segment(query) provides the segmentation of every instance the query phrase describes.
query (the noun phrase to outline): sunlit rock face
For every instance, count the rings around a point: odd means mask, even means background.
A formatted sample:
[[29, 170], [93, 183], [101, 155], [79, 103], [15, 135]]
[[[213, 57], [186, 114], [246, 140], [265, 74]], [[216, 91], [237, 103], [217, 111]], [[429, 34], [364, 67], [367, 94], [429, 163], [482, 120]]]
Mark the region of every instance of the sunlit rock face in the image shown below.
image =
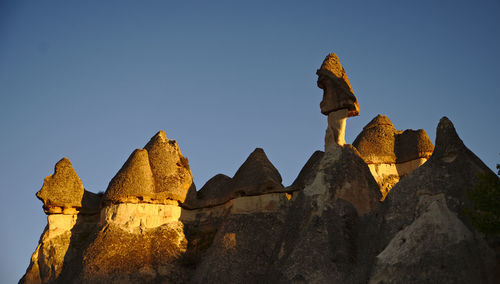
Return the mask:
[[91, 236], [98, 226], [98, 209], [101, 196], [84, 190], [83, 184], [67, 158], [63, 158], [55, 166], [54, 174], [45, 178], [42, 189], [37, 193], [37, 197], [44, 202], [44, 210], [47, 215], [47, 225], [33, 254], [28, 268], [20, 283], [63, 283], [72, 279], [81, 269], [82, 252], [91, 241]]
[[394, 185], [403, 177], [407, 175], [426, 162], [433, 152], [434, 146], [423, 129], [402, 131], [396, 130], [392, 123], [386, 116], [378, 115], [369, 123], [364, 127], [362, 132], [358, 135], [353, 144], [359, 152], [369, 167], [372, 174], [379, 185], [384, 198]]
[[38, 191], [36, 195], [44, 204], [44, 210], [48, 213], [62, 213], [63, 210], [74, 213], [82, 207], [82, 198], [84, 194], [84, 188], [82, 182], [75, 172], [69, 159], [63, 158], [55, 165], [54, 174], [46, 177], [43, 184], [42, 188]]
[[332, 53], [326, 57], [321, 66], [316, 73], [318, 75], [317, 84], [323, 91], [323, 99], [320, 104], [322, 114], [327, 115], [332, 112], [343, 109], [348, 109], [347, 117], [359, 115], [359, 105], [346, 73], [339, 60], [336, 54]]
[[188, 274], [180, 258], [186, 251], [187, 242], [184, 232], [184, 224], [179, 220], [182, 213], [178, 202], [183, 202], [190, 187], [194, 187], [188, 161], [181, 153], [176, 141], [166, 139], [166, 133], [160, 130], [144, 148], [135, 150], [109, 184], [102, 201], [99, 221], [100, 229], [95, 235], [95, 239], [84, 252], [80, 279], [89, 283], [103, 282], [120, 283], [126, 282], [137, 283], [145, 283], [162, 281], [171, 282], [184, 282]]
[[147, 144], [144, 149], [138, 149], [134, 151], [124, 165], [110, 182], [103, 199], [103, 205], [122, 203], [146, 203], [167, 204], [173, 201], [183, 202], [189, 189], [192, 185], [192, 176], [187, 158], [183, 156], [175, 140], [168, 140], [164, 131], [159, 131]]
[[346, 118], [359, 115], [359, 105], [349, 81], [347, 75], [336, 54], [332, 53], [327, 55], [320, 68], [316, 73], [318, 75], [317, 84], [323, 91], [323, 97], [320, 105], [321, 113], [328, 116], [328, 124], [325, 135], [325, 151], [330, 147], [343, 146], [345, 143]]
[[174, 140], [168, 140], [164, 131], [159, 131], [147, 144], [143, 149], [147, 150], [150, 164], [153, 175], [155, 187], [155, 199], [162, 200], [167, 199], [176, 200], [180, 202], [184, 201], [187, 193], [193, 182], [192, 174], [189, 165], [188, 159], [183, 156], [176, 141]]

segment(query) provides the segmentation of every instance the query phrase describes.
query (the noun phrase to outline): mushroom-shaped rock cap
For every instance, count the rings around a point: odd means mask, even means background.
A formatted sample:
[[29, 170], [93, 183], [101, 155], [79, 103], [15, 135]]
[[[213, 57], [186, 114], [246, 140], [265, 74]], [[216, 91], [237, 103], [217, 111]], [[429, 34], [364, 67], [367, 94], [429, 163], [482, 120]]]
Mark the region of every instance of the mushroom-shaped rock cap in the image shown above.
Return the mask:
[[84, 188], [82, 183], [72, 166], [70, 160], [66, 158], [63, 158], [55, 165], [54, 174], [49, 176], [44, 179], [44, 183], [41, 189], [37, 192], [36, 196], [44, 202], [44, 207], [48, 208], [51, 207], [75, 207], [80, 208], [82, 205], [82, 200], [84, 193]]
[[428, 159], [433, 154], [434, 147], [425, 130], [421, 129], [417, 130], [413, 130], [409, 129], [400, 134], [396, 136], [395, 147], [395, 153], [397, 157], [397, 163], [401, 163], [421, 158], [425, 158]]
[[385, 116], [379, 114], [366, 125], [352, 144], [359, 152], [367, 164], [390, 164], [401, 163], [422, 158], [428, 159], [432, 154], [434, 147], [426, 133], [423, 129], [415, 130], [408, 130], [402, 131], [396, 130], [391, 121]]
[[331, 112], [343, 109], [348, 109], [348, 117], [357, 116], [359, 115], [359, 105], [351, 86], [346, 73], [335, 53], [330, 53], [325, 59], [323, 63], [316, 73], [318, 75], [318, 79], [317, 83], [319, 88], [323, 89], [324, 92], [322, 101], [320, 105], [321, 111], [324, 115], [328, 115]]
[[278, 171], [269, 160], [262, 148], [256, 148], [248, 157], [235, 174], [233, 178], [233, 191], [239, 191], [243, 192], [247, 195], [253, 195], [265, 193], [278, 189], [282, 189], [283, 187], [281, 183], [282, 179]]
[[181, 202], [185, 200], [187, 193], [192, 184], [192, 174], [189, 165], [188, 159], [183, 156], [175, 140], [168, 140], [164, 131], [159, 131], [147, 144], [144, 148], [148, 151], [150, 165], [153, 174], [156, 194], [173, 200], [177, 200]]
[[370, 164], [387, 163], [391, 164], [396, 163], [396, 156], [394, 152], [395, 136], [397, 131], [387, 116], [383, 116], [379, 114], [363, 128], [363, 131], [358, 136], [353, 143], [353, 145], [359, 152], [365, 161]]
[[122, 167], [110, 182], [103, 198], [103, 204], [116, 203], [123, 203], [127, 202], [134, 203], [138, 202], [139, 200], [156, 199], [154, 185], [153, 175], [149, 163], [148, 152], [143, 149], [136, 149], [130, 156]]

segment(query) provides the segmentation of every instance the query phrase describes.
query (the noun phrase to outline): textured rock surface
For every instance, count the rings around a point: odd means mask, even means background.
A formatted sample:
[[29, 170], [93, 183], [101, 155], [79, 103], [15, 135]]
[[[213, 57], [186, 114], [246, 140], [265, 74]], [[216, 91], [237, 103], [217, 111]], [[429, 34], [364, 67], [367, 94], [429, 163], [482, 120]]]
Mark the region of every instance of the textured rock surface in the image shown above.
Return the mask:
[[403, 177], [422, 165], [432, 154], [434, 148], [424, 129], [397, 131], [391, 121], [385, 116], [379, 114], [363, 128], [363, 131], [358, 135], [352, 145], [358, 150], [365, 161], [368, 165], [375, 179], [379, 185], [384, 198], [394, 185]]
[[289, 188], [289, 189], [294, 190], [302, 190], [305, 186], [309, 185], [313, 182], [319, 167], [321, 161], [324, 155], [324, 151], [315, 151], [308, 160], [304, 166], [299, 173], [297, 177]]
[[358, 115], [359, 107], [345, 72], [335, 54], [329, 54], [318, 71], [318, 86], [325, 91], [321, 106], [322, 114], [330, 115], [325, 152], [317, 151], [309, 159], [291, 186], [284, 188], [281, 183], [281, 176], [260, 147], [251, 153], [232, 178], [221, 174], [213, 177], [197, 193], [187, 159], [183, 157], [176, 142], [167, 139], [164, 131], [158, 132], [143, 149], [135, 150], [110, 183], [104, 196], [86, 191], [68, 159], [61, 159], [36, 196], [43, 200], [48, 222], [21, 283], [500, 283], [500, 253], [499, 236], [486, 237], [475, 230], [462, 212], [471, 205], [465, 194], [466, 190], [474, 186], [480, 173], [491, 172], [464, 144], [447, 118], [442, 118], [437, 128], [435, 149], [423, 130], [397, 131], [387, 117], [379, 115], [370, 122], [351, 145], [341, 145], [346, 116]]
[[267, 157], [262, 148], [256, 148], [241, 166], [232, 178], [219, 174], [210, 179], [195, 195], [192, 189], [183, 205], [186, 208], [197, 208], [214, 206], [222, 204], [230, 200], [240, 196], [253, 195], [258, 195], [273, 192], [281, 192], [285, 189], [281, 183], [282, 179], [280, 174]]
[[475, 184], [478, 173], [490, 171], [463, 143], [456, 133], [452, 123], [446, 118], [442, 118], [437, 129], [435, 151], [428, 161], [399, 182], [390, 192], [381, 209], [384, 215], [379, 238], [381, 252], [377, 255], [376, 264], [372, 272], [370, 283], [384, 283], [391, 282], [398, 283], [412, 281], [416, 282], [467, 283], [493, 283], [492, 272], [495, 257], [492, 249], [488, 247], [483, 237], [474, 230], [462, 214], [463, 206], [468, 204], [464, 192]]
[[325, 135], [325, 152], [330, 146], [334, 147], [338, 145], [341, 146], [345, 145], [345, 135], [346, 121], [348, 110], [346, 109], [342, 109], [328, 113], [328, 124], [327, 129]]
[[37, 192], [36, 196], [43, 201], [45, 210], [49, 210], [54, 207], [71, 207], [78, 208], [82, 207], [82, 200], [84, 193], [84, 188], [80, 179], [74, 170], [69, 159], [63, 158], [55, 165], [54, 174], [49, 176], [44, 179], [44, 183], [41, 189]]
[[400, 134], [396, 136], [395, 147], [394, 151], [396, 155], [397, 159], [396, 163], [402, 163], [422, 158], [426, 158], [427, 159], [431, 156], [434, 149], [434, 146], [423, 129], [417, 130], [406, 130]]
[[38, 245], [31, 258], [30, 264], [20, 283], [66, 283], [74, 281], [81, 270], [82, 253], [89, 244], [93, 241], [92, 234], [98, 227], [98, 215], [54, 214], [50, 214], [47, 219], [48, 223], [41, 237]]
[[334, 53], [330, 53], [325, 59], [323, 63], [316, 73], [318, 75], [318, 79], [317, 83], [319, 88], [323, 89], [324, 93], [322, 102], [320, 104], [321, 111], [324, 115], [328, 115], [330, 112], [342, 109], [348, 109], [348, 117], [359, 115], [359, 107], [358, 103], [348, 79], [347, 75], [338, 58]]
[[329, 200], [343, 199], [351, 203], [356, 209], [359, 215], [363, 215], [372, 211], [378, 206], [381, 195], [380, 191], [367, 166], [356, 150], [350, 144], [342, 147], [333, 148], [325, 153], [320, 163], [318, 170], [312, 183], [303, 190], [305, 195], [317, 198], [318, 208], [321, 208], [323, 203]]
[[186, 250], [187, 242], [184, 236], [183, 224], [179, 222], [174, 222], [152, 229], [146, 229], [139, 233], [131, 233], [113, 225], [106, 226], [98, 232], [93, 243], [84, 251], [81, 275], [75, 278], [80, 279], [85, 283], [184, 283], [188, 279], [189, 274], [184, 267], [180, 258], [181, 254]]
[[111, 181], [108, 186], [103, 199], [103, 205], [114, 203], [151, 203], [170, 204], [174, 201], [183, 202], [189, 189], [193, 184], [192, 177], [187, 158], [183, 157], [175, 140], [167, 140], [165, 131], [159, 131], [148, 143], [144, 149], [136, 149]]
[[122, 167], [110, 182], [103, 198], [103, 202], [106, 204], [113, 203], [137, 203], [144, 200], [148, 201], [152, 199], [157, 200], [153, 175], [150, 167], [148, 153], [145, 149], [136, 149], [130, 156]]
[[398, 132], [394, 127], [391, 121], [386, 116], [378, 115], [364, 127], [362, 132], [357, 136], [353, 143], [353, 145], [359, 152], [367, 164], [395, 164], [397, 159], [394, 151], [395, 147], [395, 136]]
[[155, 185], [155, 196], [159, 199], [166, 199], [166, 198], [183, 202], [189, 189], [193, 183], [192, 174], [189, 165], [188, 159], [183, 156], [175, 140], [168, 140], [164, 131], [159, 131], [147, 144], [144, 148], [148, 151], [150, 164], [154, 179]]

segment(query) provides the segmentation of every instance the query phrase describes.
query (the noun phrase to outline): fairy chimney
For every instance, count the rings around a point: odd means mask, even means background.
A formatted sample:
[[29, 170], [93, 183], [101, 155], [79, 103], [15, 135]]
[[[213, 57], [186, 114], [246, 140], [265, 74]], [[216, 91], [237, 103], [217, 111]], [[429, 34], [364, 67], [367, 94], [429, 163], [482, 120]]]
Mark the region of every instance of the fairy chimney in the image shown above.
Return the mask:
[[321, 113], [328, 116], [328, 125], [325, 137], [325, 150], [333, 145], [345, 145], [345, 137], [346, 117], [359, 116], [359, 106], [345, 71], [341, 65], [337, 56], [333, 52], [326, 57], [321, 66], [316, 73], [318, 75], [317, 86], [323, 90], [323, 98], [320, 104]]

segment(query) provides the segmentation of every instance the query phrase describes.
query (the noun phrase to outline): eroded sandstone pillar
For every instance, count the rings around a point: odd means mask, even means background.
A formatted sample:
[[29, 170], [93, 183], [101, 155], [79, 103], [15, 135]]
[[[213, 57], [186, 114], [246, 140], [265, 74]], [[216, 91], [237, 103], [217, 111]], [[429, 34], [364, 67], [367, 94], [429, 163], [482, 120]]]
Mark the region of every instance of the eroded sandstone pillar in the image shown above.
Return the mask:
[[328, 125], [325, 137], [325, 151], [332, 147], [345, 145], [345, 136], [346, 118], [359, 115], [359, 106], [344, 69], [341, 65], [337, 56], [332, 53], [326, 57], [321, 67], [316, 73], [318, 77], [317, 83], [319, 88], [323, 89], [323, 98], [320, 104], [321, 112], [328, 117]]

